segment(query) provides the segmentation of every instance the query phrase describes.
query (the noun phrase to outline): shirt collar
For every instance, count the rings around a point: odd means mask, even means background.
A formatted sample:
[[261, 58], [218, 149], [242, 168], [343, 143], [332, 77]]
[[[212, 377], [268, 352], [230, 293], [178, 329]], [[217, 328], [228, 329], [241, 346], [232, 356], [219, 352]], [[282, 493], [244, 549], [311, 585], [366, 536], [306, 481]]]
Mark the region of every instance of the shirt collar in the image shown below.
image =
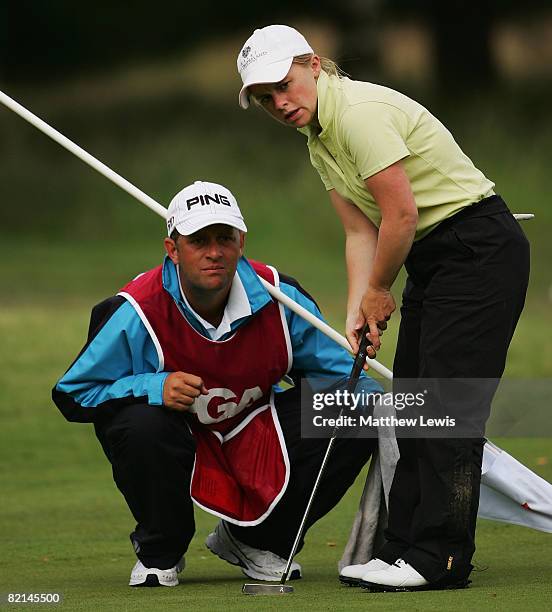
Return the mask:
[[237, 272], [234, 277], [222, 319], [217, 328], [199, 315], [193, 308], [189, 302], [182, 288], [179, 271], [176, 268], [178, 279], [181, 298], [189, 310], [203, 326], [208, 333], [212, 340], [217, 340], [231, 331], [233, 323], [244, 317], [251, 315], [251, 307], [243, 284]]

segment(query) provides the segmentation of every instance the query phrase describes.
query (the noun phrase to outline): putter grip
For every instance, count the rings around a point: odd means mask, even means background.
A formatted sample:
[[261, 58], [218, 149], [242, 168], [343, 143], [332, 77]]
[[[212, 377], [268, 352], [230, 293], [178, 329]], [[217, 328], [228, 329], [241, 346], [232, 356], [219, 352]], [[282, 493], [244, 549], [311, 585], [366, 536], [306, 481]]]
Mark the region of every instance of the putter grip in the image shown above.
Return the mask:
[[366, 324], [361, 333], [361, 338], [358, 352], [355, 358], [349, 380], [348, 389], [352, 393], [356, 387], [357, 382], [363, 369], [364, 364], [366, 360], [368, 347], [372, 345], [366, 334], [370, 331], [368, 323]]

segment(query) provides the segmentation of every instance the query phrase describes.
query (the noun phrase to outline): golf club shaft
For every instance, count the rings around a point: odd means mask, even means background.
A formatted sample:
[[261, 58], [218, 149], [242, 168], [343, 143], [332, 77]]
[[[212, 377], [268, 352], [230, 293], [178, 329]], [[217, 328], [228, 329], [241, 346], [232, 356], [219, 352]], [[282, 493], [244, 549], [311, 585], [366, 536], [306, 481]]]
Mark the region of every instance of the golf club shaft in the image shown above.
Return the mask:
[[[300, 542], [311, 507], [316, 494], [327, 463], [336, 439], [338, 426], [335, 426], [328, 444], [316, 479], [294, 542], [288, 558], [286, 566], [280, 582], [283, 586], [287, 580], [293, 560]], [[367, 349], [370, 343], [366, 335], [369, 331], [369, 327], [367, 324], [362, 332], [359, 349], [354, 361], [352, 369], [347, 386], [347, 391], [352, 394], [355, 390], [367, 356]], [[342, 407], [337, 418], [339, 419], [343, 411]]]
[[[167, 209], [145, 193], [55, 129], [0, 90], [0, 102], [63, 147], [149, 208], [166, 220]], [[273, 298], [287, 306], [291, 310], [297, 314], [348, 351], [351, 352], [351, 348], [346, 338], [286, 295], [281, 290], [259, 277], [261, 282]], [[375, 360], [369, 359], [368, 363], [377, 373], [388, 379], [392, 379], [392, 371]]]

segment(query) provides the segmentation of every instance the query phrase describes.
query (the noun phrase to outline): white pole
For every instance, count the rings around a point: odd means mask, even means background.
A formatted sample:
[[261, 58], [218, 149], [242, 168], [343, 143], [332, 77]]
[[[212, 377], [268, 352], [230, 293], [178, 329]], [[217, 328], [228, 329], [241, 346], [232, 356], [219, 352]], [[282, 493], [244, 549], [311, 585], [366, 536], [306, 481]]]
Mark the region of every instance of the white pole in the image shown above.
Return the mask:
[[[0, 102], [83, 161], [162, 217], [166, 219], [167, 209], [79, 146], [0, 90]], [[351, 352], [351, 348], [346, 338], [287, 296], [279, 289], [259, 277], [265, 287], [272, 297], [279, 301], [348, 351]], [[368, 359], [369, 365], [382, 376], [392, 379], [392, 372], [376, 360]]]

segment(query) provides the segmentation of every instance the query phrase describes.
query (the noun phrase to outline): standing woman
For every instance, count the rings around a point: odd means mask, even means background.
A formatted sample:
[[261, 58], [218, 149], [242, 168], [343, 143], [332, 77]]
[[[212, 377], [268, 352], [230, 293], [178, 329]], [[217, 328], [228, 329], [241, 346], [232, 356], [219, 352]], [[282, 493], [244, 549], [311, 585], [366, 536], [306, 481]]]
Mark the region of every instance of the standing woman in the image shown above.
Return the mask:
[[[238, 54], [237, 65], [243, 83], [238, 102], [246, 109], [252, 101], [279, 122], [305, 134], [311, 162], [319, 174], [345, 230], [348, 289], [346, 335], [355, 351], [363, 324], [369, 323], [373, 358], [380, 345], [380, 336], [396, 306], [390, 289], [403, 263], [408, 273], [401, 311], [401, 322], [394, 364], [394, 378], [500, 378], [504, 369], [507, 350], [524, 304], [529, 272], [529, 247], [523, 232], [491, 182], [462, 151], [448, 130], [428, 110], [403, 94], [379, 85], [346, 79], [332, 61], [317, 56], [301, 34], [289, 26], [273, 25], [255, 31]], [[390, 495], [386, 544], [368, 564], [344, 568], [341, 576], [344, 581], [370, 586], [373, 590], [411, 590], [465, 587], [472, 568], [484, 438], [399, 439], [400, 457]], [[492, 392], [481, 412], [488, 416]]]

